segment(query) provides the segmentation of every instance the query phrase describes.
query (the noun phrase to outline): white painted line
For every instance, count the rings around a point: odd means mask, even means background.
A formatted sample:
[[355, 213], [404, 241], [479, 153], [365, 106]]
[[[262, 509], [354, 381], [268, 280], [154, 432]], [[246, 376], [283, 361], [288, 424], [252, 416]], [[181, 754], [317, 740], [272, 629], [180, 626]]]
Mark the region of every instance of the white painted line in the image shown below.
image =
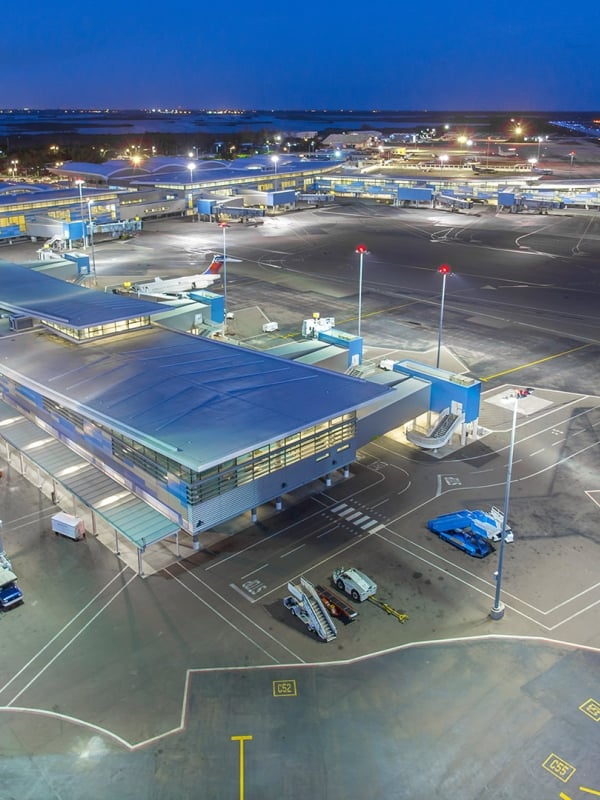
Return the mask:
[[350, 521], [354, 520], [362, 515], [362, 511], [358, 511], [347, 517], [346, 516], [346, 521]]
[[545, 448], [542, 448], [530, 454], [530, 458], [535, 456], [543, 452], [544, 452]]
[[360, 519], [356, 520], [353, 524], [357, 526], [362, 526], [364, 522], [365, 522], [370, 519], [368, 515], [363, 515]]
[[230, 582], [229, 586], [237, 592], [243, 597], [251, 603], [255, 603], [255, 598], [254, 598], [247, 594], [240, 588], [235, 584]]
[[268, 566], [268, 562], [246, 574], [241, 576], [241, 580], [248, 577], [263, 569]]
[[390, 498], [388, 497], [386, 497], [378, 503], [371, 505], [370, 508], [373, 509], [377, 508], [382, 505], [388, 502], [389, 502]]
[[372, 526], [376, 524], [376, 520], [372, 519], [370, 519], [366, 524], [362, 525], [362, 529], [365, 530], [369, 530]]
[[[177, 583], [213, 612], [218, 617], [238, 633], [244, 638], [254, 645], [276, 664], [280, 663], [278, 659], [266, 650], [247, 634], [239, 628], [229, 619], [214, 608], [209, 602], [205, 600], [190, 587], [185, 584], [181, 579], [169, 572], [169, 570], [165, 570]], [[190, 571], [186, 571], [191, 575]]]
[[[427, 559], [412, 552], [403, 546], [385, 537], [381, 536], [382, 539], [394, 547], [409, 553], [415, 558], [438, 570], [459, 583], [463, 584], [473, 591], [483, 595], [493, 601], [493, 588], [490, 583], [490, 590], [486, 591], [455, 575], [452, 572], [437, 565]], [[518, 609], [511, 605], [510, 608], [516, 613], [533, 623], [542, 627], [546, 630], [549, 630], [548, 626], [529, 616]], [[505, 591], [504, 595], [506, 598], [507, 594]]]
[[378, 532], [386, 527], [384, 524], [380, 524], [370, 530], [369, 533], [373, 533], [373, 534]]
[[327, 529], [320, 534], [316, 537], [318, 539], [323, 537], [334, 531], [339, 529], [339, 526], [340, 525], [336, 524], [331, 527]]
[[347, 508], [347, 503], [343, 503], [338, 505], [331, 509], [332, 513], [336, 513], [336, 514], [340, 513], [343, 509]]
[[562, 445], [565, 441], [565, 439], [562, 439], [557, 441], [552, 444], [553, 447], [560, 445]]
[[[195, 574], [193, 573], [184, 566], [184, 568], [190, 577], [197, 581], [208, 591], [209, 591], [221, 600], [226, 605], [250, 624], [260, 631], [268, 638], [278, 645], [301, 663], [305, 663], [304, 660], [293, 651], [273, 636], [269, 631], [265, 629], [249, 617], [214, 589]], [[208, 603], [201, 598], [197, 598], [217, 613]], [[234, 584], [230, 585], [242, 593]], [[253, 641], [251, 638], [243, 634], [249, 641]], [[234, 626], [228, 619], [228, 624]], [[190, 589], [182, 583], [185, 588]], [[255, 602], [256, 598], [250, 601]]]
[[347, 509], [339, 513], [339, 516], [343, 517], [343, 518], [354, 511], [354, 508], [352, 507], [348, 507]]
[[10, 706], [47, 670], [64, 652], [104, 611], [138, 576], [135, 573], [92, 617], [59, 651], [21, 690], [13, 698], [6, 706]]
[[61, 636], [63, 632], [77, 620], [98, 598], [106, 589], [126, 571], [130, 568], [124, 566], [107, 584], [98, 591], [86, 605], [82, 607], [80, 611], [68, 622], [33, 656], [23, 666], [6, 684], [0, 688], [0, 694], [4, 692], [13, 681], [21, 675], [23, 671], [27, 669], [33, 662], [37, 658]]
[[[366, 541], [371, 536], [372, 532], [370, 531], [362, 535], [354, 536], [351, 542], [333, 552], [329, 553], [319, 561], [314, 563], [310, 568], [311, 570], [315, 570], [328, 562], [335, 561], [339, 561], [341, 556], [347, 551]], [[261, 594], [261, 599], [262, 599], [276, 592], [280, 592], [283, 587], [287, 586], [287, 581], [286, 581]]]
[[592, 603], [586, 607], [574, 613], [570, 616], [560, 621], [554, 625], [548, 628], [548, 630], [554, 630], [564, 624], [579, 616], [593, 608], [599, 604], [600, 600]]
[[297, 547], [281, 555], [280, 554], [280, 558], [284, 558], [296, 552], [306, 546], [304, 545], [306, 544], [302, 544]]
[[[106, 729], [75, 717], [47, 710], [14, 706], [10, 708], [10, 714], [19, 713], [44, 717], [77, 725], [84, 729], [99, 732], [131, 751], [137, 751], [186, 730], [191, 681], [194, 676], [203, 674], [228, 673], [269, 670], [275, 669], [270, 663], [252, 666], [211, 667], [186, 670], [179, 725], [149, 738], [132, 743]], [[478, 635], [411, 642], [351, 658], [334, 661], [304, 662], [306, 666], [314, 666], [319, 668], [348, 666], [363, 663], [379, 657], [419, 648], [447, 646], [458, 644], [470, 644], [478, 642], [525, 642], [537, 645], [541, 642], [575, 651], [600, 653], [600, 649], [587, 644], [565, 641], [543, 636], [491, 634]], [[297, 663], [277, 664], [277, 669], [293, 669], [298, 667]], [[0, 707], [0, 712], [7, 709]]]

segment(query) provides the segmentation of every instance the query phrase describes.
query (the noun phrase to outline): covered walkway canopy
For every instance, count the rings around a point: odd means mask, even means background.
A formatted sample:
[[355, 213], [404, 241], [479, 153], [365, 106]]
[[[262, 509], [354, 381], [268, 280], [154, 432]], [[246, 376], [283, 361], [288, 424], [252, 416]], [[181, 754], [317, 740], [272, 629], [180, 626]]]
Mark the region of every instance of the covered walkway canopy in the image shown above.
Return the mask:
[[0, 438], [5, 444], [7, 461], [13, 465], [18, 456], [20, 473], [31, 473], [32, 467], [37, 469], [39, 476], [38, 486], [56, 501], [60, 498], [67, 501], [69, 495], [73, 500], [73, 512], [87, 518], [91, 512], [91, 530], [96, 532], [98, 518], [136, 547], [139, 555], [139, 572], [143, 575], [141, 555], [147, 547], [169, 537], [178, 536], [179, 526], [151, 507], [76, 453], [29, 421], [12, 407], [0, 400]]

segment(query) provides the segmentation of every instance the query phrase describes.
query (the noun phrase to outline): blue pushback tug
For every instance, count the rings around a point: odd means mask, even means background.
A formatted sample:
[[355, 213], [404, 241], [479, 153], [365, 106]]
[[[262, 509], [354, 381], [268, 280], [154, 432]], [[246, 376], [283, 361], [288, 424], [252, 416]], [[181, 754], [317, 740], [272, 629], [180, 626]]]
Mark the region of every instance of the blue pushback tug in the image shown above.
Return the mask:
[[496, 550], [487, 537], [473, 529], [473, 513], [465, 509], [454, 513], [440, 516], [426, 522], [428, 529], [435, 533], [443, 540], [462, 550], [472, 557], [483, 558]]

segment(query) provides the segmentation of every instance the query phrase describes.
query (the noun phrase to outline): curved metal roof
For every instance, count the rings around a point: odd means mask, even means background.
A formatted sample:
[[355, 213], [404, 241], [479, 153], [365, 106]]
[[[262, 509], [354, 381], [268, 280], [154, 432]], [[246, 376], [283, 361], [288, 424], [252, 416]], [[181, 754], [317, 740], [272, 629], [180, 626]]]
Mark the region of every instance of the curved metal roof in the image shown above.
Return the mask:
[[43, 393], [57, 402], [195, 470], [199, 471], [368, 404], [392, 390], [363, 380], [220, 342], [153, 327], [68, 348], [57, 346], [56, 339], [25, 332], [19, 336], [0, 336], [1, 371], [25, 386], [45, 387]]
[[[50, 321], [77, 329], [100, 325], [153, 314], [164, 310], [164, 306], [152, 301], [101, 292], [63, 281], [35, 270], [6, 261], [0, 261], [0, 306], [11, 312]], [[40, 268], [44, 265], [40, 261]]]

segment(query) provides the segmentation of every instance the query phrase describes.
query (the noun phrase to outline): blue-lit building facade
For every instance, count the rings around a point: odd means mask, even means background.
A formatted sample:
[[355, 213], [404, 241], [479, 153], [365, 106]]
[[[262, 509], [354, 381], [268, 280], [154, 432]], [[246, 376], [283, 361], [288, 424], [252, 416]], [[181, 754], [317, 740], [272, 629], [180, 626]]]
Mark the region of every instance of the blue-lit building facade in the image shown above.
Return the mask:
[[[411, 389], [412, 403], [392, 388], [220, 342], [165, 329], [152, 320], [162, 307], [149, 301], [95, 292], [13, 264], [0, 262], [3, 289], [0, 306], [10, 316], [0, 321], [0, 399], [47, 434], [71, 448], [194, 538], [221, 523], [275, 500], [312, 481], [346, 469], [355, 460], [359, 445], [395, 426], [428, 402], [429, 385], [416, 380]], [[17, 321], [21, 332], [13, 335]]]

